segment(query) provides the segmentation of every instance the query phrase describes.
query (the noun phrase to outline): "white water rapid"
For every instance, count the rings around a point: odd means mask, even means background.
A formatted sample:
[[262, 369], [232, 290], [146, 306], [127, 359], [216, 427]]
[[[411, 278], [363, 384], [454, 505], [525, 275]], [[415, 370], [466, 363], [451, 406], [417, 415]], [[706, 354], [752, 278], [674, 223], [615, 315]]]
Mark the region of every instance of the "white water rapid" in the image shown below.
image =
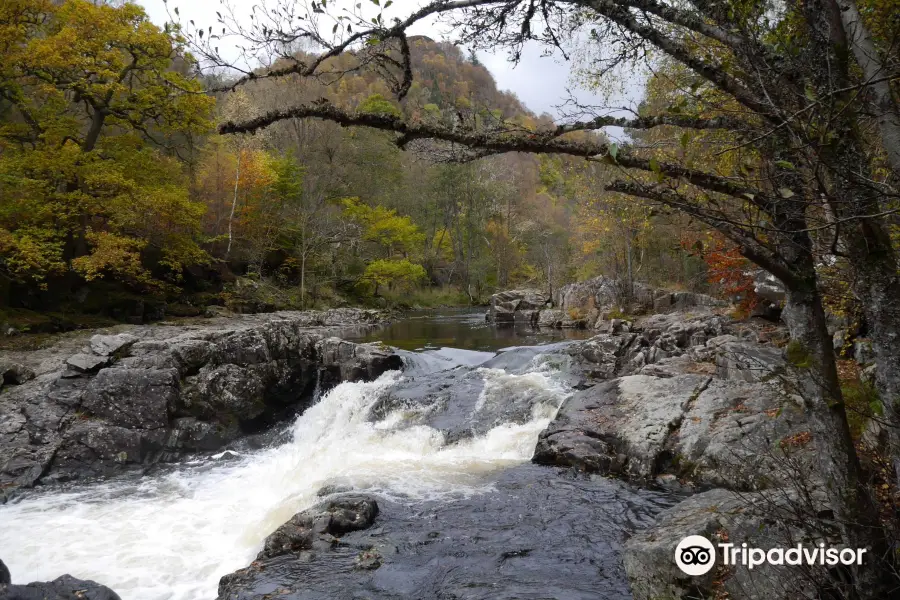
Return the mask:
[[[294, 422], [292, 442], [231, 461], [187, 466], [164, 476], [96, 484], [67, 491], [53, 490], [24, 496], [0, 508], [0, 555], [10, 568], [14, 583], [51, 580], [65, 573], [107, 584], [125, 600], [209, 600], [215, 597], [219, 577], [251, 563], [267, 535], [297, 512], [315, 503], [317, 490], [332, 481], [384, 495], [410, 500], [480, 492], [484, 474], [530, 459], [539, 432], [546, 427], [565, 394], [549, 374], [537, 372], [514, 376], [498, 370], [482, 369], [486, 384], [478, 406], [530, 388], [550, 392], [559, 402], [535, 405], [531, 420], [523, 424], [503, 423], [482, 436], [447, 446], [440, 432], [425, 426], [409, 426], [397, 412], [376, 423], [367, 421], [369, 409], [382, 393], [399, 382], [401, 374], [393, 371], [370, 383], [341, 383]], [[456, 363], [473, 364], [472, 356]], [[443, 358], [434, 363], [448, 366]]]

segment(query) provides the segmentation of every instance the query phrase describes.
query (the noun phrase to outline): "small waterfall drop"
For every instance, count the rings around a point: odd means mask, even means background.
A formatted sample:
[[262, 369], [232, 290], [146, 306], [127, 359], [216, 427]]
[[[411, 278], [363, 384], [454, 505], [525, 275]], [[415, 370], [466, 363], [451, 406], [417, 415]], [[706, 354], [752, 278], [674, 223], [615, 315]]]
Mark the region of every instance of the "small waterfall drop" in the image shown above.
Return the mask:
[[[65, 490], [53, 489], [21, 497], [0, 508], [0, 555], [10, 568], [15, 583], [53, 579], [64, 573], [104, 583], [128, 600], [208, 600], [215, 597], [219, 577], [251, 563], [266, 536], [295, 513], [314, 504], [321, 486], [335, 483], [409, 502], [485, 491], [484, 475], [530, 460], [538, 434], [546, 427], [567, 392], [547, 371], [513, 375], [491, 369], [480, 408], [525, 393], [537, 398], [528, 421], [502, 422], [480, 435], [449, 445], [440, 431], [424, 425], [407, 424], [399, 413], [389, 414], [376, 423], [369, 420], [370, 407], [405, 377], [400, 372], [390, 372], [370, 383], [343, 383], [322, 395], [320, 400], [295, 421], [291, 442], [229, 461], [186, 465], [169, 474], [138, 480], [117, 480]], [[420, 376], [452, 367], [469, 369], [492, 354], [459, 351], [454, 353], [418, 354], [407, 365]]]

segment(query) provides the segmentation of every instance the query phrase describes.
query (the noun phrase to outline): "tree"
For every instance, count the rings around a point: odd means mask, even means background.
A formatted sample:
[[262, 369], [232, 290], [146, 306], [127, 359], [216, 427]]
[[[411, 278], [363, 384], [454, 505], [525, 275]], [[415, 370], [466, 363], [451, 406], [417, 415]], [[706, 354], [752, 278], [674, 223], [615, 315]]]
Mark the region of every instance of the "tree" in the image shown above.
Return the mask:
[[[422, 139], [437, 139], [475, 149], [476, 155], [511, 151], [566, 154], [601, 160], [626, 171], [606, 188], [682, 211], [714, 227], [739, 247], [743, 255], [781, 279], [789, 293], [784, 317], [813, 369], [803, 390], [820, 453], [821, 467], [835, 517], [850, 544], [869, 540], [871, 515], [843, 405], [817, 277], [817, 253], [823, 235], [833, 237], [832, 252], [844, 251], [857, 276], [853, 286], [872, 325], [886, 419], [890, 425], [891, 454], [900, 475], [900, 354], [890, 347], [900, 334], [900, 307], [889, 299], [900, 297], [896, 255], [881, 217], [893, 210], [896, 193], [889, 180], [874, 179], [868, 149], [873, 141], [862, 134], [866, 113], [859, 100], [872, 99], [879, 145], [891, 161], [895, 148], [896, 103], [888, 84], [896, 78], [851, 0], [815, 0], [776, 11], [766, 4], [710, 3], [699, 0], [676, 6], [651, 0], [459, 0], [434, 2], [388, 26], [380, 13], [369, 27], [357, 17], [354, 32], [332, 41], [300, 25], [300, 31], [316, 36], [326, 50], [316, 62], [296, 62], [282, 71], [268, 71], [264, 77], [280, 77], [286, 72], [310, 77], [329, 59], [368, 42], [358, 53], [370, 62], [393, 60], [397, 96], [402, 99], [412, 86], [405, 29], [425, 17], [441, 13], [456, 21], [459, 42], [486, 47], [507, 44], [516, 59], [523, 43], [532, 40], [560, 47], [560, 40], [589, 26], [591, 44], [612, 49], [589, 67], [598, 75], [643, 55], [650, 48], [686, 67], [694, 81], [685, 92], [702, 110], [671, 106], [661, 114], [640, 114], [630, 120], [604, 115], [552, 128], [529, 130], [513, 126], [486, 128], [463, 122], [445, 125], [382, 114], [356, 113], [325, 103], [282, 108], [245, 122], [225, 124], [223, 132], [253, 131], [283, 119], [313, 117], [396, 132], [401, 147]], [[724, 131], [734, 139], [732, 152], [750, 145], [756, 154], [756, 173], [724, 176], [712, 169], [659, 160], [638, 148], [620, 147], [595, 139], [573, 139], [569, 134], [613, 125], [639, 130], [677, 126], [689, 145], [692, 132]], [[857, 593], [878, 596], [873, 569], [861, 569]], [[847, 50], [856, 59], [862, 78], [851, 67]]]
[[163, 286], [151, 268], [176, 281], [183, 267], [206, 260], [195, 239], [203, 208], [189, 199], [172, 141], [208, 132], [213, 100], [199, 93], [200, 85], [177, 69], [188, 61], [181, 38], [172, 38], [148, 21], [142, 9], [130, 3], [117, 7], [83, 1], [11, 0], [0, 7], [0, 102], [6, 115], [0, 126], [0, 245], [3, 271], [16, 282], [37, 282], [46, 287], [51, 277], [73, 282], [113, 276], [139, 286]]

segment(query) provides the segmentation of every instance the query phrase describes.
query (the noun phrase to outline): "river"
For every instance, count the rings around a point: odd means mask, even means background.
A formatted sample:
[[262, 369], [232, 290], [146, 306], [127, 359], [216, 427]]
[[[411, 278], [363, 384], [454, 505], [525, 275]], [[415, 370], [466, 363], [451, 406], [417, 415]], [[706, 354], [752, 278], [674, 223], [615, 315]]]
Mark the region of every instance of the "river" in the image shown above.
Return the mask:
[[[348, 587], [366, 585], [371, 597], [562, 598], [629, 598], [619, 551], [627, 533], [650, 522], [655, 513], [670, 502], [665, 497], [602, 478], [581, 479], [529, 464], [537, 438], [571, 390], [563, 362], [544, 351], [568, 337], [584, 337], [585, 332], [536, 332], [528, 328], [496, 329], [485, 324], [481, 312], [446, 311], [414, 314], [367, 336], [401, 349], [406, 365], [404, 372], [390, 372], [369, 383], [342, 383], [328, 392], [295, 421], [279, 445], [200, 460], [157, 475], [70, 487], [40, 489], [0, 506], [0, 554], [18, 583], [52, 579], [64, 573], [104, 583], [127, 600], [208, 600], [215, 597], [219, 578], [252, 562], [265, 537], [295, 513], [314, 504], [321, 487], [333, 484], [378, 496], [387, 532], [398, 546], [398, 560], [379, 569], [364, 583], [320, 569], [300, 583], [309, 598], [350, 598]], [[419, 535], [444, 539], [425, 550], [404, 551]], [[484, 562], [487, 555], [504, 557], [501, 566]], [[436, 521], [423, 529], [422, 514]]]

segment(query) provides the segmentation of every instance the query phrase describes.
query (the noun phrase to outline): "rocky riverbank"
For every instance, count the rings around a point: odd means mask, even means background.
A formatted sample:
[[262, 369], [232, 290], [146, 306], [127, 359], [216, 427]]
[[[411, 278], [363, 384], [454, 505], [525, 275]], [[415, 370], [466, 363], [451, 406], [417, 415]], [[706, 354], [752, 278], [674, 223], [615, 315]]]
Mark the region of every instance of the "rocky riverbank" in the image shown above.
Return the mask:
[[766, 565], [754, 570], [721, 566], [702, 577], [686, 577], [673, 561], [675, 546], [688, 535], [703, 535], [715, 542], [735, 541], [762, 548], [794, 547], [799, 541], [812, 546], [834, 534], [815, 471], [815, 454], [801, 398], [795, 392], [797, 378], [806, 375], [784, 358], [784, 352], [775, 341], [783, 341], [784, 330], [733, 321], [701, 305], [690, 310], [651, 316], [568, 347], [563, 351], [575, 358], [585, 379], [580, 390], [566, 401], [549, 427], [540, 436], [532, 462], [623, 479], [640, 486], [668, 490], [687, 498], [659, 514], [652, 525], [636, 532], [624, 545], [624, 563], [634, 600], [721, 598], [761, 599], [811, 597], [830, 579], [824, 568], [799, 571]]
[[501, 325], [518, 322], [526, 322], [538, 327], [567, 328], [581, 328], [604, 330], [614, 327], [610, 322], [628, 320], [635, 316], [701, 308], [725, 307], [726, 303], [708, 295], [655, 288], [636, 281], [628, 291], [621, 281], [599, 276], [592, 279], [563, 286], [551, 294], [536, 289], [524, 289], [504, 291], [493, 295], [486, 316], [487, 320]]
[[273, 424], [298, 414], [312, 401], [315, 389], [326, 389], [341, 381], [371, 380], [386, 370], [401, 368], [401, 358], [377, 344], [354, 344], [333, 336], [351, 328], [372, 327], [384, 322], [385, 315], [377, 311], [342, 309], [322, 312], [287, 312], [198, 321], [194, 324], [124, 327], [91, 336], [68, 337], [43, 351], [7, 352], [0, 357], [5, 383], [0, 404], [0, 491], [42, 483], [116, 474], [178, 460], [188, 454], [219, 451], [242, 437], [269, 430]]
[[[702, 577], [685, 577], [672, 560], [676, 543], [690, 534], [766, 548], [831, 540], [832, 532], [814, 471], [815, 452], [795, 384], [803, 370], [785, 359], [785, 330], [764, 320], [736, 323], [713, 301], [647, 293], [646, 315], [612, 315], [597, 303], [596, 286], [583, 298], [566, 291], [565, 302], [594, 302], [598, 334], [587, 340], [508, 349], [492, 357], [467, 357], [454, 368], [408, 370], [404, 378], [372, 389], [364, 414], [375, 432], [410, 431], [409, 443], [421, 444], [425, 431], [440, 438], [438, 446], [477, 464], [471, 444], [484, 442], [494, 433], [546, 419], [531, 431], [528, 449], [538, 435], [531, 463], [508, 466], [484, 479], [478, 493], [414, 499], [336, 482], [320, 489], [318, 503], [296, 514], [267, 537], [253, 563], [220, 579], [219, 600], [262, 600], [266, 598], [521, 598], [556, 594], [584, 600], [597, 597], [643, 600], [703, 598], [809, 598], [830, 575], [765, 566], [753, 570], [718, 567]], [[338, 313], [288, 313], [223, 322], [215, 326], [134, 328], [66, 343], [8, 366], [0, 418], [0, 452], [7, 452], [2, 473], [16, 486], [116, 473], [223, 448], [307, 407], [313, 387], [369, 379], [400, 365], [401, 358], [377, 344], [358, 345], [335, 338], [332, 324], [369, 326], [383, 318], [377, 312], [345, 311]], [[516, 301], [514, 292], [504, 300], [539, 315], [546, 313], [538, 296]]]

